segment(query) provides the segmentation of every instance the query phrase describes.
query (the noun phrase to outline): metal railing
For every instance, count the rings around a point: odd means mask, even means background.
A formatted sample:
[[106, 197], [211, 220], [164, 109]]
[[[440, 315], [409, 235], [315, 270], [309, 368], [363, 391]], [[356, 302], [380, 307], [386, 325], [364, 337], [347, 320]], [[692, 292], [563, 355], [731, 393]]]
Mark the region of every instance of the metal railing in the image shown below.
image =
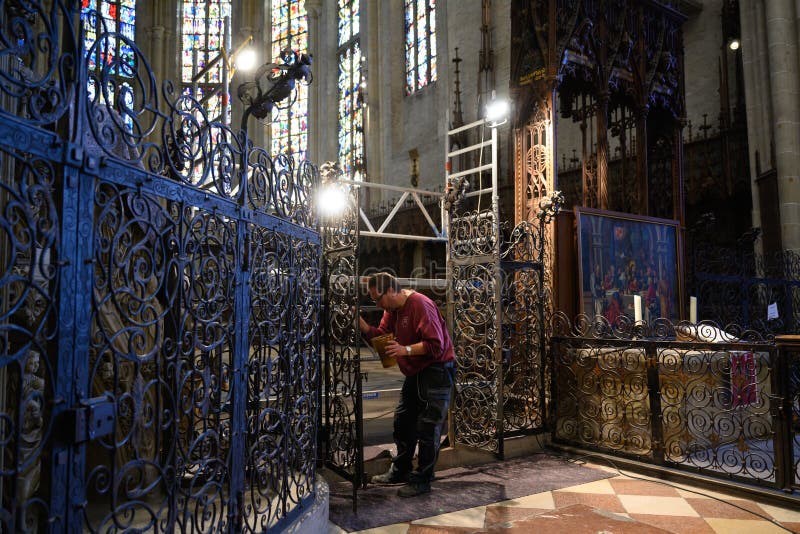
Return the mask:
[[710, 322], [673, 324], [663, 319], [650, 324], [621, 321], [612, 326], [603, 318], [580, 317], [574, 326], [562, 313], [557, 315], [552, 345], [553, 386], [551, 411], [554, 441], [680, 470], [749, 484], [787, 490], [797, 489], [800, 478], [798, 463], [800, 456], [800, 404], [797, 399], [800, 381], [800, 344], [797, 339], [771, 338], [730, 325], [724, 329]]

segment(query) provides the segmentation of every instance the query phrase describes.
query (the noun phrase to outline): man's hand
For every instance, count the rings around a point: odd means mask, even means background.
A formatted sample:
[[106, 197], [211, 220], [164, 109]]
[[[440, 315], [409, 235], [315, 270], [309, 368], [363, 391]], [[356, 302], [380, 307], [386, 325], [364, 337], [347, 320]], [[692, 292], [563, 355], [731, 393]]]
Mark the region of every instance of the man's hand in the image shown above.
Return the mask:
[[368, 333], [370, 328], [369, 324], [367, 323], [363, 317], [359, 316], [359, 324], [361, 332], [364, 334]]
[[393, 340], [387, 343], [386, 348], [386, 355], [397, 358], [401, 356], [406, 356], [407, 352], [404, 346], [400, 344]]

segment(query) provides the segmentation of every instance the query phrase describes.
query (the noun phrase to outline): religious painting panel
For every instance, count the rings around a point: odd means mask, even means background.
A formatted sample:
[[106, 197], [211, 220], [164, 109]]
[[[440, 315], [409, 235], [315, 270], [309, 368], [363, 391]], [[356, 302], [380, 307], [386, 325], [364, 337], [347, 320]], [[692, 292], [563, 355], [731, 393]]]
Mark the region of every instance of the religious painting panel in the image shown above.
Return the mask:
[[639, 318], [650, 323], [658, 318], [666, 318], [674, 322], [680, 320], [682, 307], [682, 251], [678, 221], [658, 219], [608, 211], [575, 207], [577, 225], [581, 313], [590, 316], [602, 316], [613, 325], [623, 316], [633, 319]]

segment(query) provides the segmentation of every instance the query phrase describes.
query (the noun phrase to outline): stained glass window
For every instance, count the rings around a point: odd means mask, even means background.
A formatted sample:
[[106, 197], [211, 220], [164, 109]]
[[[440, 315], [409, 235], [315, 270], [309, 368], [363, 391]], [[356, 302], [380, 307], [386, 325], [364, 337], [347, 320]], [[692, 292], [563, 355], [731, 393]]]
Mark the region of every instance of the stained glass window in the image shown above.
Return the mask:
[[[191, 94], [193, 89], [192, 78], [213, 60], [219, 56], [223, 45], [224, 19], [231, 15], [231, 2], [223, 0], [183, 0], [182, 5], [182, 60], [181, 64], [182, 80], [185, 84], [184, 93]], [[219, 60], [197, 83], [196, 100], [203, 102], [209, 120], [222, 120], [223, 99], [228, 99], [228, 94], [223, 95], [223, 63]], [[231, 123], [229, 113], [224, 122]]]
[[435, 0], [405, 0], [405, 41], [406, 63], [406, 93], [411, 94], [437, 79], [436, 60], [437, 52], [436, 48], [435, 5]]
[[359, 0], [338, 0], [338, 131], [339, 161], [347, 179], [363, 180], [366, 168], [364, 154], [364, 124], [362, 64], [363, 59], [359, 37]]
[[[289, 107], [285, 101], [278, 104], [285, 109], [280, 109], [271, 124], [271, 154], [285, 153], [294, 154], [299, 160], [306, 159], [307, 145], [308, 86], [298, 82], [296, 86], [296, 100]], [[272, 0], [272, 59], [278, 63], [281, 50], [291, 49], [301, 53], [307, 53], [308, 37], [307, 15], [304, 6], [305, 0]]]
[[[90, 74], [97, 74], [97, 78], [90, 77], [88, 89], [90, 100], [95, 101], [97, 88], [95, 80], [101, 78], [99, 71], [104, 65], [109, 69], [102, 74], [102, 79], [107, 80], [105, 93], [121, 111], [126, 124], [132, 126], [132, 118], [123, 111], [127, 109], [131, 109], [133, 105], [133, 95], [131, 85], [124, 80], [133, 78], [135, 71], [135, 56], [130, 45], [113, 35], [108, 35], [93, 49], [99, 35], [106, 32], [110, 34], [118, 33], [133, 41], [134, 35], [136, 11], [135, 0], [81, 0], [81, 19], [84, 30], [84, 50], [91, 53], [86, 57]], [[116, 102], [118, 92], [123, 95], [123, 102]], [[91, 12], [99, 13], [99, 17], [91, 16]], [[97, 95], [101, 100], [105, 98], [104, 94]]]

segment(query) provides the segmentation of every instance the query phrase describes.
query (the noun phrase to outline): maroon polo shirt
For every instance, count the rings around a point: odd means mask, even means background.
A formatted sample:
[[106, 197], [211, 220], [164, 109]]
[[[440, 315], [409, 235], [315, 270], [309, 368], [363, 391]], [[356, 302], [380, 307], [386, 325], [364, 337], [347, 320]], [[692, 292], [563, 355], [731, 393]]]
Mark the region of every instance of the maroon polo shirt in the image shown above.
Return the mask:
[[371, 327], [366, 335], [368, 339], [391, 332], [395, 335], [396, 341], [403, 346], [415, 344], [421, 341], [425, 348], [426, 354], [422, 355], [402, 356], [397, 358], [399, 368], [404, 375], [413, 376], [435, 362], [449, 362], [455, 360], [453, 345], [444, 320], [435, 303], [423, 294], [413, 292], [408, 297], [404, 305], [396, 311], [385, 311], [378, 327]]

